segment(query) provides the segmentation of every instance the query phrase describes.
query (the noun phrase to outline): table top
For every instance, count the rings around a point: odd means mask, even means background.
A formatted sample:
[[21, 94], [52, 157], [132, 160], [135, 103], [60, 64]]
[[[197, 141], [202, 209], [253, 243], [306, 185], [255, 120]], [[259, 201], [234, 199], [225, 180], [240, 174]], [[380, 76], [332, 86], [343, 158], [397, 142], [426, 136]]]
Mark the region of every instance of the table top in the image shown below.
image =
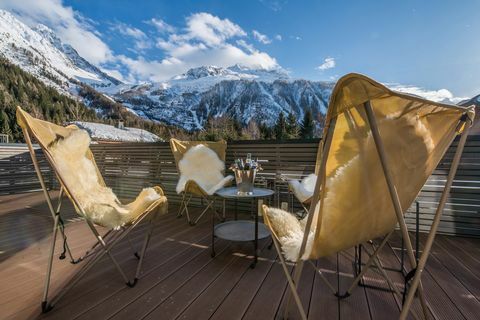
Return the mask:
[[269, 189], [263, 188], [253, 188], [253, 194], [237, 194], [237, 188], [235, 187], [229, 187], [227, 188], [223, 188], [217, 191], [216, 194], [221, 197], [226, 198], [257, 198], [266, 197], [270, 196], [274, 194], [274, 191]]

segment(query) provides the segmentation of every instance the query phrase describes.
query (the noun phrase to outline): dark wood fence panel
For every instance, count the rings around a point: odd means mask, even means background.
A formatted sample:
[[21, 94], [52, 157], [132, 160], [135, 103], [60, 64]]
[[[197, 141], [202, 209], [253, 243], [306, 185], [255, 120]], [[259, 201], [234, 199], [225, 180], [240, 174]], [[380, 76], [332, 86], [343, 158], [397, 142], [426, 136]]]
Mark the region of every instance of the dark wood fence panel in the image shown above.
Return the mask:
[[[27, 145], [25, 144], [0, 144], [0, 194], [9, 194], [42, 190], [36, 174]], [[50, 187], [52, 183], [52, 175], [47, 162], [39, 148], [35, 146], [36, 155], [40, 164], [41, 170], [48, 186]]]
[[[120, 143], [118, 144], [96, 144], [92, 146], [96, 161], [108, 186], [112, 188], [119, 197], [125, 200], [132, 200], [142, 188], [159, 184], [165, 191], [170, 203], [178, 203], [180, 198], [175, 191], [178, 175], [172, 154], [168, 143]], [[229, 142], [226, 159], [227, 166], [232, 163], [235, 157], [245, 157], [247, 152], [260, 159], [270, 161], [263, 165], [264, 170], [258, 174], [257, 185], [275, 189], [276, 195], [269, 201], [276, 206], [280, 206], [282, 202], [287, 202], [295, 210], [300, 210], [299, 204], [291, 200], [286, 183], [280, 178], [284, 176], [291, 178], [302, 178], [314, 171], [319, 140], [282, 142], [270, 141], [241, 141]], [[468, 139], [456, 177], [440, 225], [441, 233], [480, 237], [480, 136], [472, 136]], [[40, 189], [25, 145], [0, 145], [0, 193], [21, 192]], [[416, 221], [416, 210], [419, 209], [420, 217], [420, 231], [428, 231], [433, 218], [457, 143], [454, 143], [425, 185], [414, 204], [407, 211], [406, 220], [412, 228]], [[256, 211], [251, 201], [227, 201], [227, 210]], [[197, 206], [202, 204], [199, 199], [190, 203]], [[52, 186], [51, 174], [49, 182]], [[43, 159], [40, 151], [38, 156]]]
[[[443, 213], [439, 231], [443, 233], [480, 237], [480, 136], [476, 135], [468, 138], [457, 173], [455, 177], [450, 195]], [[415, 224], [417, 205], [420, 213], [420, 229], [423, 231], [428, 231], [433, 220], [436, 208], [440, 199], [442, 189], [446, 181], [448, 173], [457, 145], [457, 141], [455, 141], [447, 152], [438, 166], [423, 188], [413, 205], [409, 209], [406, 218], [409, 224]]]

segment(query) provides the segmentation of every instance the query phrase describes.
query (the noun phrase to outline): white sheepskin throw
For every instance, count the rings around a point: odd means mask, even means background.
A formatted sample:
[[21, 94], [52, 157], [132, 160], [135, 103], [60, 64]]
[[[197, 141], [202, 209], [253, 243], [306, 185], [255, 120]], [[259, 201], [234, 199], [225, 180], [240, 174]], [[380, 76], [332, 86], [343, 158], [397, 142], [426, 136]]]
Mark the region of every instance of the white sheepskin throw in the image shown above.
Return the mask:
[[224, 177], [222, 172], [225, 167], [224, 163], [213, 150], [201, 144], [193, 147], [188, 150], [180, 161], [178, 165], [180, 173], [180, 177], [176, 189], [177, 193], [181, 193], [185, 188], [185, 184], [190, 180], [194, 181], [209, 195], [213, 195], [218, 190], [222, 188], [227, 183], [233, 179], [233, 176]]
[[310, 199], [313, 195], [317, 177], [315, 174], [311, 174], [306, 177], [301, 180], [303, 181], [293, 180], [289, 180], [288, 183], [296, 198], [302, 203]]
[[86, 155], [90, 144], [90, 138], [87, 132], [83, 130], [75, 130], [69, 136], [54, 143], [49, 149], [56, 165], [58, 171], [72, 195], [79, 203], [88, 218], [95, 223], [102, 226], [110, 228], [118, 228], [131, 221], [145, 211], [149, 205], [161, 197], [153, 188], [144, 188], [135, 201], [126, 205], [122, 205], [111, 189], [100, 184], [95, 165]]
[[[300, 248], [302, 243], [306, 224], [308, 217], [308, 215], [300, 221], [292, 214], [284, 210], [273, 208], [268, 208], [267, 212], [266, 212], [274, 230], [278, 237], [284, 257], [288, 260], [294, 262], [298, 260]], [[312, 226], [307, 241], [305, 252], [302, 259], [307, 259], [312, 249], [312, 245], [316, 226], [316, 221], [312, 221]]]

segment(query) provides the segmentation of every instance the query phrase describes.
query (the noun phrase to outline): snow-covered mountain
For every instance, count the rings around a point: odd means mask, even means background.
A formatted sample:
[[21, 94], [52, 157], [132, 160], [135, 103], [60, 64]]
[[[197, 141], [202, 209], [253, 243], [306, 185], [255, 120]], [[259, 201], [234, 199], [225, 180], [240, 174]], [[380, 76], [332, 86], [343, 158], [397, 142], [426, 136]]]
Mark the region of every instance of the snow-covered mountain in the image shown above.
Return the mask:
[[121, 102], [134, 112], [144, 117], [191, 130], [202, 128], [209, 117], [215, 117], [225, 115], [232, 117], [245, 124], [251, 119], [271, 125], [275, 122], [280, 112], [287, 114], [292, 111], [300, 120], [307, 109], [311, 109], [316, 117], [325, 113], [334, 83], [291, 79], [285, 71], [281, 69], [272, 70], [250, 69], [238, 65], [227, 68], [208, 66], [191, 69], [183, 74], [161, 83], [146, 83], [126, 88], [113, 95], [114, 99]]
[[10, 13], [8, 11], [0, 10], [0, 55], [2, 55], [10, 61], [38, 78], [48, 85], [52, 86], [64, 93], [71, 95], [75, 95], [77, 81], [88, 84], [97, 88], [104, 88], [120, 84], [120, 81], [106, 74], [80, 56], [74, 48], [69, 45], [62, 42], [51, 29], [43, 25], [38, 25], [32, 28], [23, 23]]

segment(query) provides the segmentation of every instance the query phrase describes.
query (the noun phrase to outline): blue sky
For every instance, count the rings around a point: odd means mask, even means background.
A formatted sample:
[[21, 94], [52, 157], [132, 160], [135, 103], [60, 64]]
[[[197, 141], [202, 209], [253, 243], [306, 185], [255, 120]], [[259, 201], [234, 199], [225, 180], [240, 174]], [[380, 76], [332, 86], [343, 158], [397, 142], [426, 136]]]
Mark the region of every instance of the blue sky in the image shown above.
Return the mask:
[[294, 1], [290, 0], [212, 1], [173, 1], [41, 0], [0, 0], [0, 7], [13, 11], [28, 24], [41, 22], [48, 25], [58, 33], [62, 39], [70, 43], [84, 56], [102, 68], [128, 81], [164, 80], [193, 66], [208, 64], [226, 66], [238, 63], [269, 68], [281, 67], [289, 71], [292, 77], [316, 80], [331, 80], [350, 72], [361, 72], [382, 82], [416, 86], [429, 90], [447, 89], [456, 97], [469, 97], [480, 93], [480, 40], [478, 36], [480, 29], [480, 1]]

